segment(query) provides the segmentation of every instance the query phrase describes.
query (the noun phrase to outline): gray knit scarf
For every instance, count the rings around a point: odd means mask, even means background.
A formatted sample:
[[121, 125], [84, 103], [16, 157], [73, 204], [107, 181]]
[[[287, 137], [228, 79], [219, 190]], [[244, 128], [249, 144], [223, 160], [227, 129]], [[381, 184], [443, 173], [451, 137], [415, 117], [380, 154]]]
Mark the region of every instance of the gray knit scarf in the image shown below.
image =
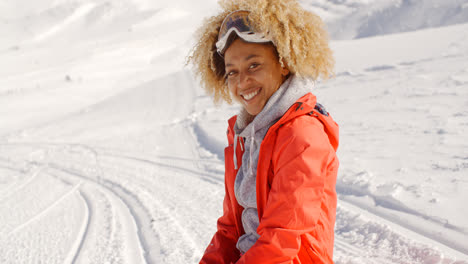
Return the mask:
[[[259, 225], [256, 196], [256, 175], [260, 145], [269, 128], [282, 117], [291, 106], [300, 98], [310, 92], [311, 92], [314, 84], [312, 80], [304, 79], [291, 75], [271, 97], [260, 113], [254, 117], [248, 114], [245, 109], [241, 109], [234, 127], [235, 134], [234, 145], [236, 147], [239, 136], [244, 138], [244, 146], [240, 146], [245, 149], [242, 158], [242, 164], [238, 171], [235, 181], [235, 193], [237, 201], [244, 209], [242, 213], [242, 222], [245, 232], [239, 239], [237, 243], [237, 247], [243, 255], [256, 242], [259, 237], [256, 231]], [[234, 163], [237, 167], [236, 155], [234, 155]]]

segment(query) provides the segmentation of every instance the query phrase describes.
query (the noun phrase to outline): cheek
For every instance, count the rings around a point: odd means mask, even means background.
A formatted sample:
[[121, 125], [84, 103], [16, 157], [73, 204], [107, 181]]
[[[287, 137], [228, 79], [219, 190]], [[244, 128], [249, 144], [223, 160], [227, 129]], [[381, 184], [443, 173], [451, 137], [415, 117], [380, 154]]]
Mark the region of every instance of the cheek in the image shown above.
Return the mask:
[[231, 97], [233, 100], [238, 102], [241, 101], [240, 98], [241, 97], [237, 95], [237, 86], [231, 83], [227, 82], [227, 84], [228, 90], [231, 96]]
[[227, 81], [226, 81], [229, 92], [233, 95], [234, 95], [236, 94], [235, 87], [231, 82]]
[[275, 71], [270, 71], [269, 73], [265, 75], [264, 79], [264, 83], [267, 85], [268, 85], [270, 92], [273, 93], [281, 86], [282, 82], [282, 77], [280, 73]]
[[270, 86], [273, 81], [275, 76], [274, 75], [271, 71], [261, 71], [263, 72], [259, 74], [256, 76], [256, 80], [259, 84], [260, 83], [265, 86]]

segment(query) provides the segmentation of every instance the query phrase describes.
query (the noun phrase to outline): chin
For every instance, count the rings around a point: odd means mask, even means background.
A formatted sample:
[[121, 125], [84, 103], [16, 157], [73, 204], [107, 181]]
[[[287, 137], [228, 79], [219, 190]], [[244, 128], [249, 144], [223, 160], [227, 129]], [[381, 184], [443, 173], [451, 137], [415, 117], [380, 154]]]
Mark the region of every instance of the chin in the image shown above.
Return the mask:
[[262, 110], [252, 110], [246, 109], [246, 110], [250, 115], [254, 116], [258, 115], [261, 111]]

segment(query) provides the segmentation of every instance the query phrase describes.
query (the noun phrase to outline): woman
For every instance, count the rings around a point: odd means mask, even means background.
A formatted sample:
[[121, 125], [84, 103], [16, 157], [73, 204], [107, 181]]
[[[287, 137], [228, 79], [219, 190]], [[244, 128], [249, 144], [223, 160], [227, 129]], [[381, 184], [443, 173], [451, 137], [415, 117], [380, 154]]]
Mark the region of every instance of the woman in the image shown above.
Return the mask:
[[317, 102], [311, 91], [315, 80], [320, 76], [327, 78], [332, 72], [334, 62], [322, 21], [315, 15], [302, 9], [295, 0], [229, 0], [219, 2], [224, 12], [207, 20], [199, 31], [199, 39], [189, 60], [193, 64], [202, 84], [218, 103], [221, 98], [230, 103], [233, 99], [241, 105], [240, 113], [229, 120], [228, 135], [229, 144], [225, 151], [225, 195], [222, 216], [218, 219], [217, 230], [199, 263], [332, 263], [336, 199], [335, 185], [338, 167], [336, 152], [338, 145], [338, 126]]

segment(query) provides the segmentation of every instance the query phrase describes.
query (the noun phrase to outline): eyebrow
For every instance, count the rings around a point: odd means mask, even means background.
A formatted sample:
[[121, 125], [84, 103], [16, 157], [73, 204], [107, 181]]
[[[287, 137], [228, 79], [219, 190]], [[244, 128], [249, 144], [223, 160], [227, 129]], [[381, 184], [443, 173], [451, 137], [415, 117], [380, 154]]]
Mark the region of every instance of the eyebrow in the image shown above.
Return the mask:
[[[257, 57], [261, 57], [261, 56], [256, 54], [252, 54], [248, 56], [243, 60], [246, 61], [247, 61], [253, 58]], [[233, 66], [233, 64], [229, 63], [224, 66], [226, 67]]]

